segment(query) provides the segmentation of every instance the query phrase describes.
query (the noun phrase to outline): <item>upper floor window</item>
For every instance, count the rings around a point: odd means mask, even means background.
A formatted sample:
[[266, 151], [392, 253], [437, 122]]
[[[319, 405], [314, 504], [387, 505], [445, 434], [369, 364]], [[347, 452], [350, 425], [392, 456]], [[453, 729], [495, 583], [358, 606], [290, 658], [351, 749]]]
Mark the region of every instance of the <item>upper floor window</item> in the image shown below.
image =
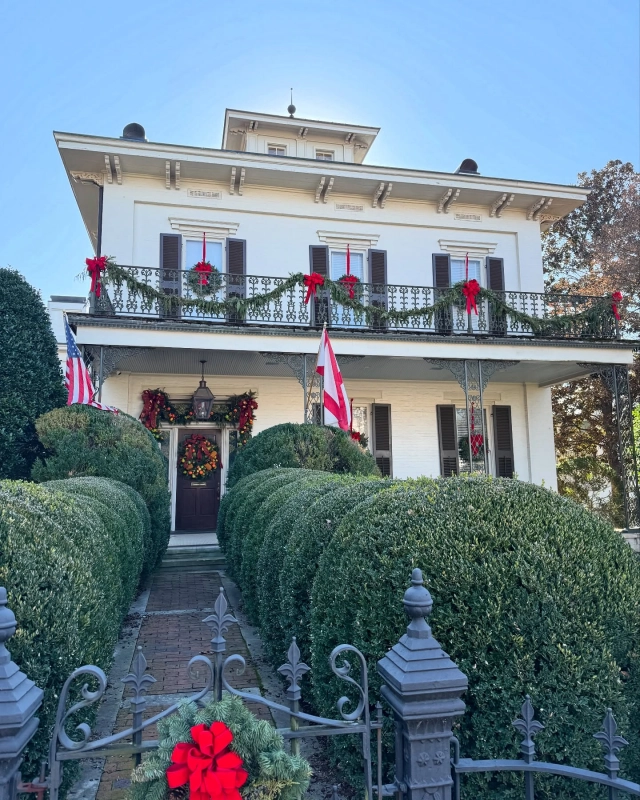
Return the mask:
[[[342, 276], [346, 274], [346, 258], [347, 254], [346, 250], [332, 250], [330, 254], [331, 272], [331, 280], [339, 280]], [[362, 282], [364, 282], [364, 254], [361, 252], [356, 252], [350, 251], [350, 273], [355, 276]]]
[[327, 161], [335, 161], [335, 155], [334, 151], [326, 150], [316, 150], [316, 160]]
[[[202, 239], [196, 240], [187, 239], [185, 242], [185, 260], [184, 269], [189, 270], [202, 260]], [[223, 272], [223, 261], [222, 242], [218, 241], [210, 241], [206, 240], [206, 260], [214, 267]]]
[[[451, 266], [451, 281], [452, 285], [457, 283], [466, 279], [465, 258], [451, 258], [450, 264]], [[468, 262], [468, 280], [475, 279], [482, 285], [481, 276], [481, 261], [478, 259], [472, 259], [470, 258]]]
[[286, 146], [282, 145], [275, 145], [269, 144], [267, 151], [268, 155], [277, 156], [286, 156]]

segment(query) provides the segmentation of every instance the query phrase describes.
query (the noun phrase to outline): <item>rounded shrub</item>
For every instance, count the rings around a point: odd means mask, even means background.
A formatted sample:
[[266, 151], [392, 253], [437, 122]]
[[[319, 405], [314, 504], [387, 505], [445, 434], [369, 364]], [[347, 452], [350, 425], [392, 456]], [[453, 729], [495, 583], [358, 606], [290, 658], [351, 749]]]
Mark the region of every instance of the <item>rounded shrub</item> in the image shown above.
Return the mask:
[[301, 509], [298, 520], [285, 547], [280, 574], [280, 627], [287, 642], [295, 635], [303, 657], [310, 656], [311, 591], [321, 555], [344, 516], [369, 497], [390, 486], [390, 481], [378, 479], [355, 479], [349, 484], [339, 483], [331, 487], [328, 493], [318, 498], [306, 508]]
[[232, 575], [240, 582], [244, 550], [245, 539], [251, 527], [255, 511], [266, 498], [279, 487], [299, 481], [304, 477], [307, 471], [294, 469], [265, 470], [264, 478], [249, 488], [238, 505], [231, 526], [228, 516], [225, 524], [227, 533], [225, 552], [228, 567]]
[[[513, 480], [451, 478], [432, 482], [396, 485], [366, 500], [345, 517], [322, 555], [312, 591], [313, 692], [318, 711], [330, 713], [345, 686], [331, 675], [326, 658], [334, 646], [345, 641], [361, 649], [368, 661], [372, 703], [378, 698], [377, 660], [398, 641], [406, 625], [401, 602], [413, 567], [421, 567], [435, 604], [431, 622], [436, 638], [468, 677], [467, 708], [458, 732], [463, 756], [482, 758], [518, 757], [519, 736], [509, 723], [517, 716], [525, 694], [529, 694], [546, 729], [536, 737], [537, 757], [601, 769], [601, 751], [592, 734], [600, 728], [606, 707], [613, 707], [623, 733], [633, 699], [624, 682], [637, 675], [640, 614], [640, 568], [635, 554], [608, 525], [578, 505], [547, 490]], [[476, 777], [473, 797], [514, 798], [507, 787], [515, 785], [509, 776]], [[560, 796], [555, 783], [541, 779], [535, 797], [587, 798], [584, 785], [563, 784]], [[359, 760], [345, 751], [340, 756], [343, 767], [359, 772]]]
[[276, 667], [283, 663], [290, 644], [280, 626], [280, 572], [287, 543], [298, 524], [301, 512], [318, 498], [330, 492], [337, 483], [354, 480], [351, 476], [338, 476], [320, 472], [313, 472], [305, 479], [288, 487], [289, 491], [288, 499], [283, 498], [283, 504], [265, 533], [255, 572], [258, 596], [259, 624], [267, 655]]
[[121, 481], [136, 490], [146, 503], [151, 521], [152, 546], [148, 561], [154, 565], [158, 563], [167, 546], [170, 533], [170, 495], [168, 487], [167, 463], [151, 433], [138, 421], [123, 413], [114, 414], [83, 405], [74, 405], [54, 410], [36, 420], [36, 428], [41, 441], [47, 452], [45, 459], [35, 463], [32, 473], [33, 479], [38, 482], [85, 476], [105, 477]]
[[0, 268], [0, 364], [0, 478], [28, 478], [34, 461], [42, 451], [34, 425], [36, 417], [66, 403], [66, 395], [56, 344], [49, 317], [39, 294], [16, 270]]
[[231, 488], [240, 480], [249, 474], [276, 466], [304, 468], [329, 472], [369, 475], [379, 475], [373, 456], [353, 441], [348, 433], [334, 427], [286, 423], [266, 429], [252, 439], [237, 454], [226, 484]]
[[[44, 692], [43, 708], [38, 712], [41, 723], [35, 738], [29, 746], [23, 772], [26, 777], [38, 773], [39, 759], [46, 756], [48, 740], [55, 716], [58, 695], [68, 675], [76, 668], [88, 663], [108, 669], [124, 611], [131, 599], [136, 580], [122, 581], [127, 568], [122, 563], [122, 539], [131, 539], [131, 551], [142, 552], [143, 521], [135, 513], [136, 505], [130, 501], [129, 490], [116, 482], [88, 479], [95, 482], [92, 496], [80, 496], [63, 488], [0, 480], [0, 582], [8, 591], [8, 605], [16, 615], [17, 631], [7, 644], [14, 660]], [[124, 510], [122, 517], [115, 518], [110, 507], [112, 502]], [[111, 493], [104, 484], [111, 484]]]
[[[250, 487], [261, 480], [257, 472], [245, 477], [237, 484], [236, 491], [226, 491], [221, 500], [218, 514], [217, 525], [217, 536], [220, 544], [223, 548], [228, 538], [227, 530], [232, 528], [237, 506], [243, 502]], [[263, 473], [275, 473], [277, 468], [272, 469]]]

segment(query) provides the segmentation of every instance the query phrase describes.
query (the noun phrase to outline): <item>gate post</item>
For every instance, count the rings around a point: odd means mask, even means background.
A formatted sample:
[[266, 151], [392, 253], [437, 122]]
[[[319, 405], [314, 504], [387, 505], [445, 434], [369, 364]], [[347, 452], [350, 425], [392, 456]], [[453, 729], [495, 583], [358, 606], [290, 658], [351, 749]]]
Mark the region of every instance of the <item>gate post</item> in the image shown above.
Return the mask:
[[18, 669], [4, 643], [16, 632], [16, 621], [13, 612], [7, 608], [7, 593], [5, 587], [0, 587], [0, 800], [15, 800], [23, 751], [36, 732], [39, 722], [34, 716], [42, 702], [43, 692]]
[[464, 713], [465, 705], [461, 698], [467, 687], [467, 678], [443, 650], [433, 636], [425, 618], [432, 611], [432, 598], [424, 586], [421, 569], [413, 569], [411, 586], [405, 593], [403, 602], [405, 610], [411, 621], [401, 639], [378, 663], [378, 671], [384, 682], [380, 692], [393, 711], [396, 723], [396, 767], [395, 784], [407, 800], [451, 800], [452, 783], [450, 757], [451, 727], [453, 721]]

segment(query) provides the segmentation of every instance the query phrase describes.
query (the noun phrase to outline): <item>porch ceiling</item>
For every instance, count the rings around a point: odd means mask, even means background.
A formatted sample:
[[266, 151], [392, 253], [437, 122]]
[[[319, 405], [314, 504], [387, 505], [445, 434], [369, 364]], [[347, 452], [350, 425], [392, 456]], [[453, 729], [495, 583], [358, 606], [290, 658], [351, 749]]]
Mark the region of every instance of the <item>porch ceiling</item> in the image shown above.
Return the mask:
[[[164, 374], [200, 375], [200, 359], [206, 359], [205, 376], [272, 377], [292, 377], [292, 371], [284, 364], [267, 364], [268, 359], [256, 352], [211, 350], [205, 351], [169, 348], [149, 348], [143, 349], [118, 361], [115, 370], [124, 372], [159, 375]], [[345, 380], [456, 381], [448, 370], [419, 358], [376, 356], [365, 356], [340, 365]], [[543, 387], [590, 374], [589, 370], [579, 366], [576, 362], [531, 361], [518, 363], [500, 372], [494, 379], [502, 383], [536, 383]]]

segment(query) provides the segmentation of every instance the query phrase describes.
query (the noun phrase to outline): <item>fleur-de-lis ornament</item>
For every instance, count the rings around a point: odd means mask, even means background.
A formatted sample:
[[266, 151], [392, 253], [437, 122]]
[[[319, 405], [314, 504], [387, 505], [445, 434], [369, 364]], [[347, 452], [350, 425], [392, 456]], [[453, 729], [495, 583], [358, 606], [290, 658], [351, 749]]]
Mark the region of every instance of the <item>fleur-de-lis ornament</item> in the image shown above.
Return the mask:
[[212, 632], [211, 644], [213, 653], [223, 653], [226, 649], [226, 642], [224, 635], [227, 631], [230, 624], [238, 622], [233, 615], [227, 613], [228, 604], [222, 587], [220, 587], [220, 592], [214, 606], [214, 613], [205, 618], [203, 622], [209, 626]]
[[122, 679], [122, 683], [131, 687], [135, 696], [131, 699], [131, 704], [135, 710], [139, 710], [139, 707], [144, 705], [145, 701], [143, 695], [156, 681], [155, 677], [146, 672], [147, 668], [147, 662], [141, 647], [137, 647], [137, 651], [132, 663], [132, 671]]
[[293, 637], [287, 656], [288, 661], [277, 669], [289, 682], [289, 687], [286, 694], [289, 700], [300, 700], [301, 696], [301, 691], [298, 682], [303, 675], [310, 671], [310, 667], [300, 660], [300, 652], [296, 641], [296, 637]]
[[616, 754], [620, 749], [629, 744], [626, 740], [617, 734], [617, 724], [611, 708], [608, 708], [603, 723], [603, 731], [594, 734], [594, 738], [599, 741], [605, 750], [605, 764], [609, 777], [616, 777], [619, 769], [619, 760]]
[[544, 729], [544, 725], [535, 719], [535, 715], [533, 707], [530, 700], [530, 696], [526, 695], [525, 701], [521, 708], [521, 718], [517, 719], [511, 724], [524, 736], [520, 749], [526, 761], [530, 761], [534, 757], [535, 749], [533, 738], [537, 733]]

